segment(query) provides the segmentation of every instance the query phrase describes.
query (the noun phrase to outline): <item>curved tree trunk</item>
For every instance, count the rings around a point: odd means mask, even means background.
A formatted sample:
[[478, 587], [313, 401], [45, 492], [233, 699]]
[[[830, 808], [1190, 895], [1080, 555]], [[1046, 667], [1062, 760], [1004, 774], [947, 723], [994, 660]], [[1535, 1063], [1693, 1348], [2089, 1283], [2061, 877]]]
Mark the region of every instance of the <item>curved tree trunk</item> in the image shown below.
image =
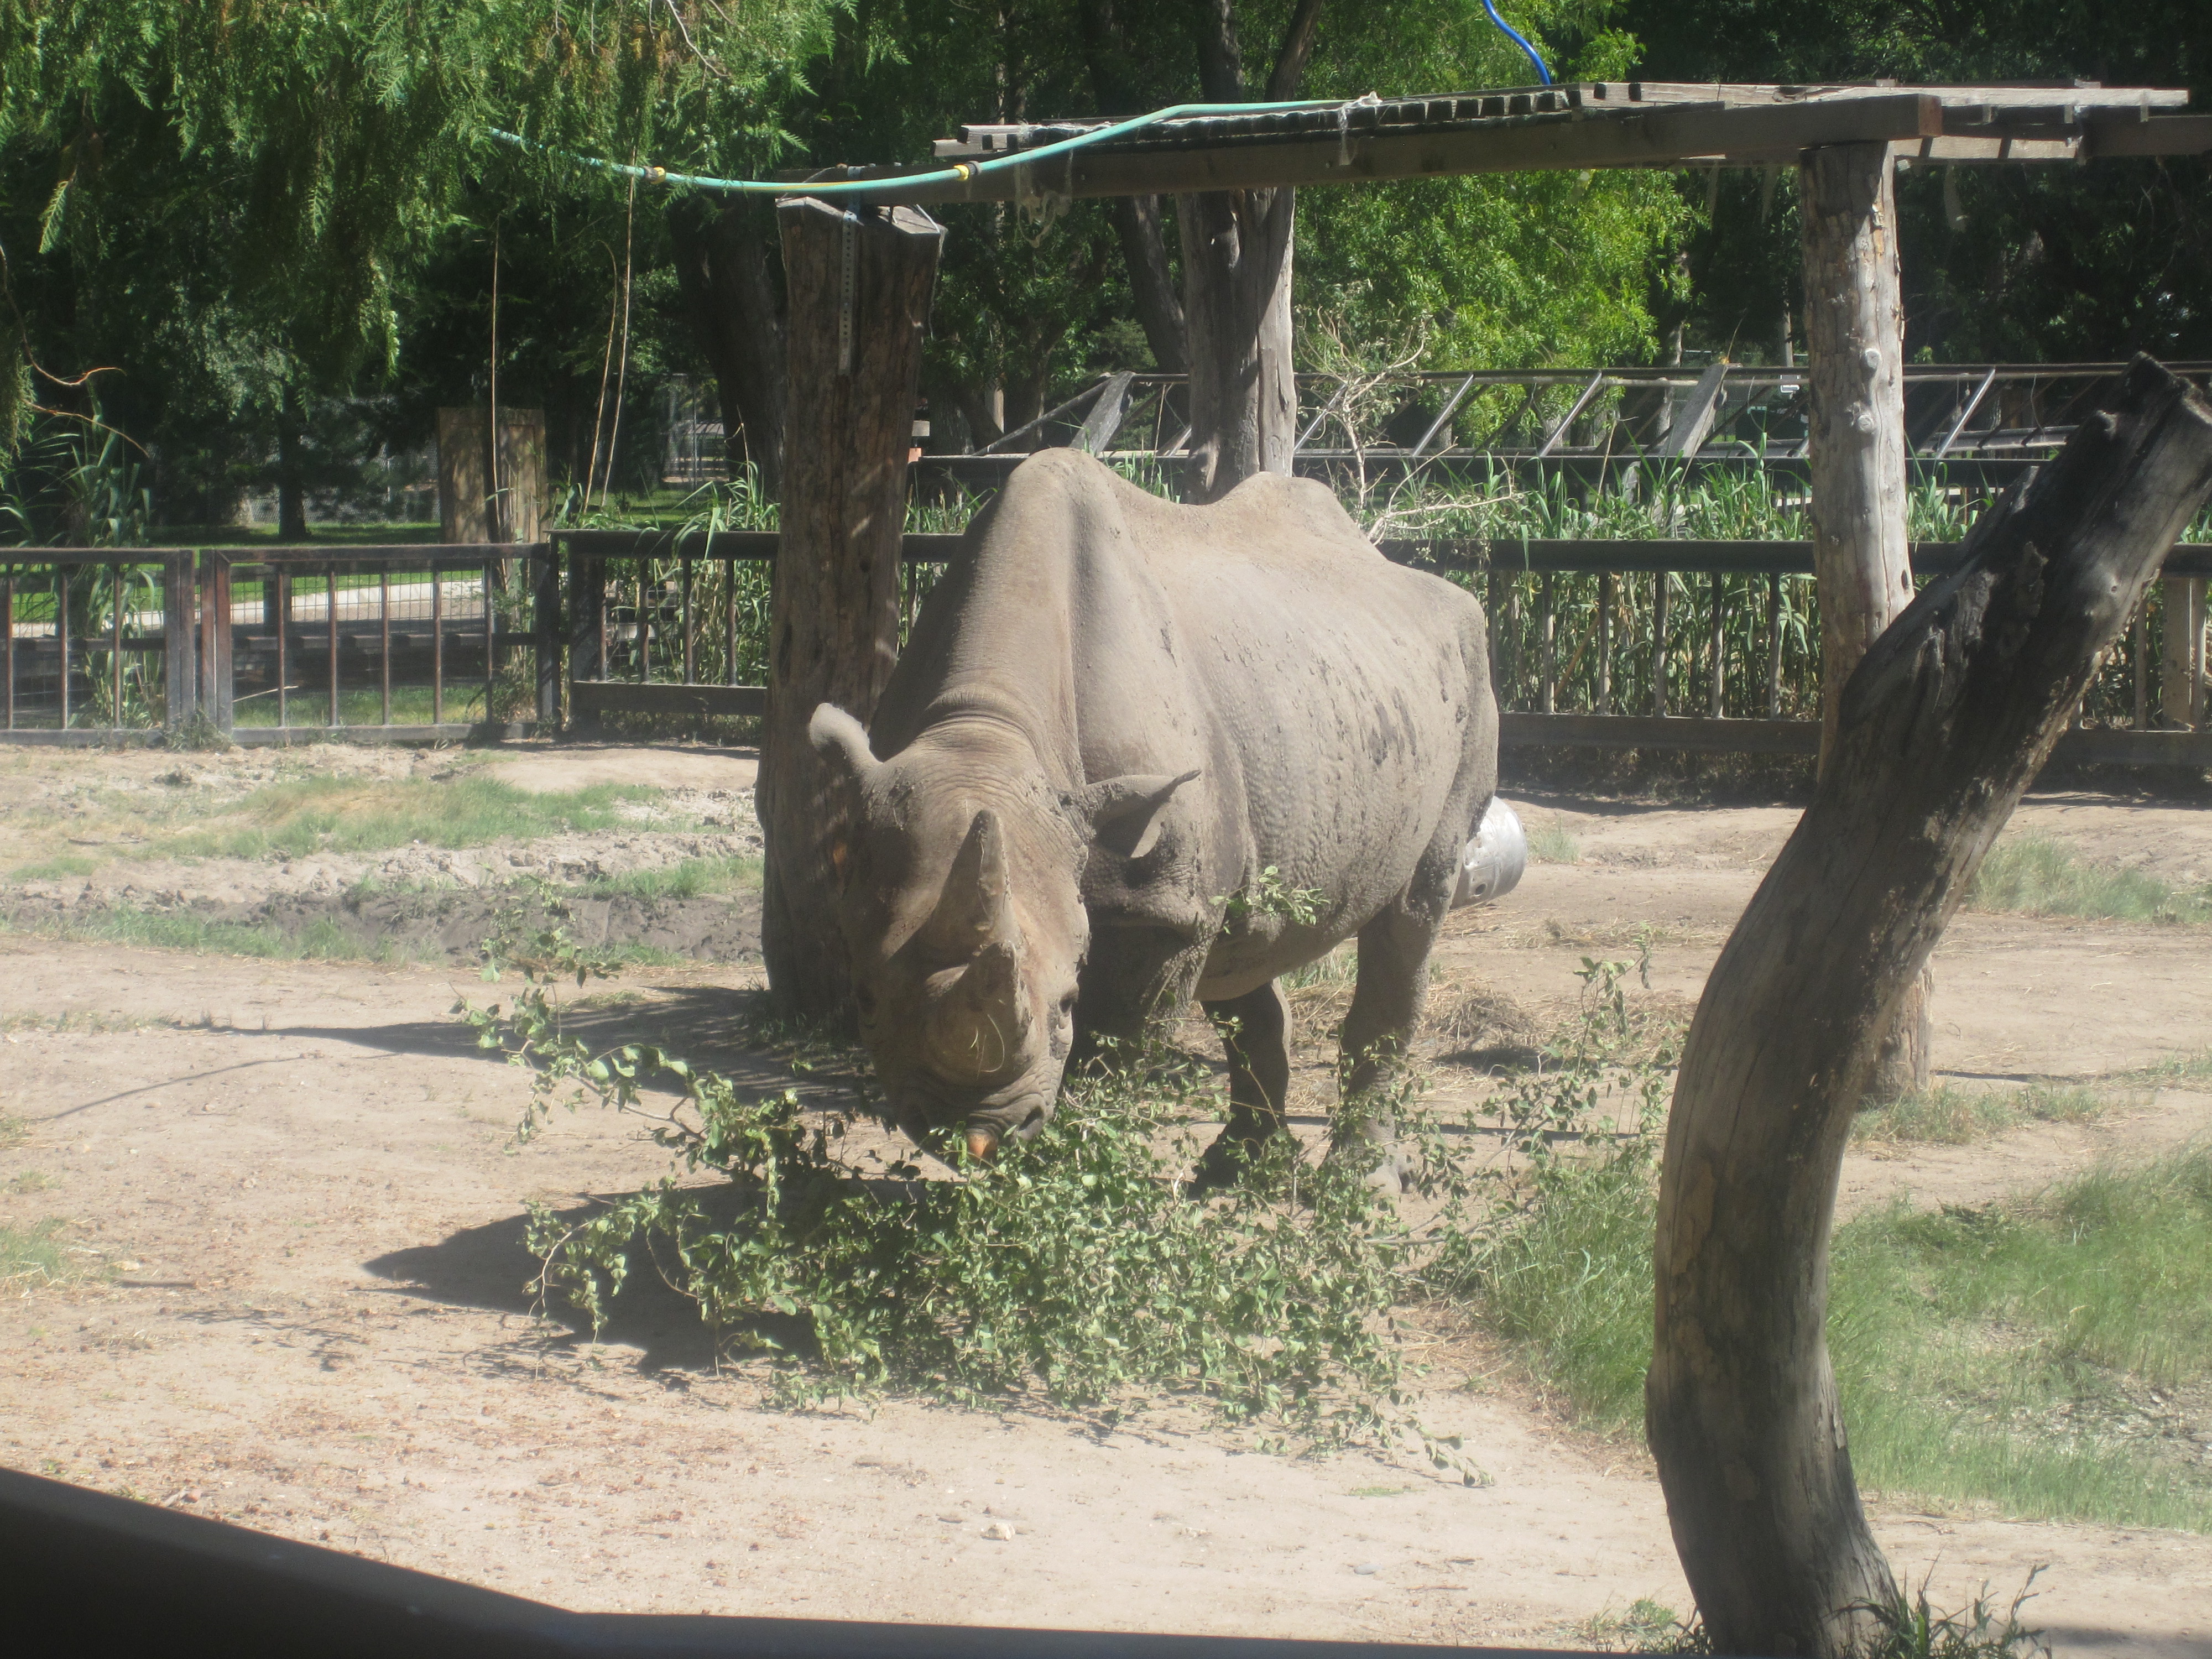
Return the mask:
[[2106, 650], [2117, 641], [2175, 537], [2212, 489], [2212, 408], [2159, 366], [2139, 358], [2126, 377], [2117, 410], [2084, 421], [2063, 455], [1978, 520], [1960, 571], [1930, 586], [1871, 647], [1842, 691], [1828, 763], [1813, 804], [1743, 915], [1710, 977], [1684, 1051], [1668, 1134], [1655, 1253], [1657, 1318], [1646, 1419], [1684, 1569], [1718, 1652], [1838, 1658], [1876, 1630], [1865, 1607], [1895, 1598], [1895, 1583], [1861, 1511], [1825, 1340], [1827, 1247], [1842, 1153], [1882, 1036], [2021, 793], [2040, 768]]

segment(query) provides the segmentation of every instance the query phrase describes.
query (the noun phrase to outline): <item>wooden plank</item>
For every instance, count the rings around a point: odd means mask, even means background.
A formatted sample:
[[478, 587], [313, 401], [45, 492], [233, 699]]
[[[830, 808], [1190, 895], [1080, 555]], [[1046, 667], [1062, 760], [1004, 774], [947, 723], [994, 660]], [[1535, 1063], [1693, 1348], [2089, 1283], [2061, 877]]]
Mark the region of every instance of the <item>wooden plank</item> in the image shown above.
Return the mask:
[[1100, 392], [1081, 428], [1072, 441], [1071, 447], [1095, 455], [1105, 452], [1122, 422], [1128, 404], [1130, 386], [1134, 375], [1125, 370], [1112, 376]]
[[675, 717], [762, 717], [767, 710], [766, 687], [659, 682], [573, 681], [569, 683], [571, 718], [580, 721], [610, 713], [633, 714]]
[[1657, 458], [1695, 456], [1711, 431], [1725, 388], [1728, 365], [1716, 362], [1703, 372], [1682, 408], [1676, 412], [1668, 434], [1653, 452]]
[[2134, 156], [2202, 155], [2212, 150], [2212, 114], [2190, 114], [2158, 117], [2138, 123], [2115, 122], [2091, 124], [2084, 149], [2094, 159]]
[[[1818, 755], [1820, 724], [1809, 720], [1632, 716], [1573, 713], [1547, 714], [1505, 711], [1499, 715], [1501, 748], [1566, 747], [1618, 750], [1650, 749], [1700, 753]], [[2051, 758], [2060, 763], [2212, 769], [2212, 732], [2139, 732], [2094, 726], [2068, 731], [2059, 737]]]
[[1817, 755], [1820, 726], [1813, 720], [1732, 719], [1680, 716], [1615, 715], [1568, 713], [1549, 714], [1507, 711], [1499, 714], [1499, 741], [1502, 748], [1580, 747], [1610, 749], [1650, 749], [1712, 753]]

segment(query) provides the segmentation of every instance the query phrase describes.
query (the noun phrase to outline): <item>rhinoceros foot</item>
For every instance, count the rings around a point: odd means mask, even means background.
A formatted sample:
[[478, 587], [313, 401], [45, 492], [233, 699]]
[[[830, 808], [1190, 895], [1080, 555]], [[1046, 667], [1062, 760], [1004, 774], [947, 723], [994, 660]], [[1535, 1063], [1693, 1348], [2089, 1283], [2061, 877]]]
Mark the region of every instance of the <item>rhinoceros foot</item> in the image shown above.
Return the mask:
[[1233, 1118], [1201, 1155], [1188, 1185], [1194, 1194], [1253, 1184], [1256, 1180], [1264, 1181], [1279, 1150], [1295, 1158], [1297, 1147], [1283, 1124], [1254, 1118], [1240, 1121]]

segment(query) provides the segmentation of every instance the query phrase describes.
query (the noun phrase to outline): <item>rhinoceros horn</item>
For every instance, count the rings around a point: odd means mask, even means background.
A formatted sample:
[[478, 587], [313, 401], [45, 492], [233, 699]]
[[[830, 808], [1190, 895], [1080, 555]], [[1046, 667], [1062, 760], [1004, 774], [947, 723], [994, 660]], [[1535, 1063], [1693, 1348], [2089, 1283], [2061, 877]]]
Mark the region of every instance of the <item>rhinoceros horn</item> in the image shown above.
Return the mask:
[[995, 939], [1012, 943], [1015, 929], [1007, 905], [1008, 878], [1003, 833], [995, 813], [986, 807], [977, 811], [953, 860], [940, 897], [925, 927], [930, 944], [944, 954], [957, 959], [971, 956]]
[[1000, 1070], [1018, 1049], [1026, 1030], [1025, 1007], [1020, 992], [1018, 952], [1012, 941], [996, 940], [985, 945], [938, 1005], [932, 1036], [942, 1060], [981, 1079]]

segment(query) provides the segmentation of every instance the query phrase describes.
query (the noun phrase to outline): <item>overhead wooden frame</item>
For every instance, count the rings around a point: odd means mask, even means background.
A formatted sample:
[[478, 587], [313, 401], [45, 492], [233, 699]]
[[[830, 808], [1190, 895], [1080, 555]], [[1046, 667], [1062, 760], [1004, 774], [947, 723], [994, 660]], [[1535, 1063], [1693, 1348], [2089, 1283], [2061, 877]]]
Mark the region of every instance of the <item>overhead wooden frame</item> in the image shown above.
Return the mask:
[[837, 167], [808, 175], [811, 180], [881, 179], [884, 204], [1019, 201], [1342, 184], [1516, 171], [1780, 164], [1816, 147], [1887, 142], [1901, 161], [1950, 163], [2077, 161], [2099, 157], [2202, 154], [2212, 149], [2212, 115], [2173, 113], [2189, 102], [2186, 89], [2036, 84], [1954, 86], [1688, 84], [1646, 82], [1578, 82], [1552, 88], [1362, 100], [1315, 109], [1182, 119], [1021, 167], [946, 180], [945, 162], [1000, 159], [1097, 129], [1099, 120], [965, 126], [957, 138], [938, 141], [928, 175], [913, 167]]

